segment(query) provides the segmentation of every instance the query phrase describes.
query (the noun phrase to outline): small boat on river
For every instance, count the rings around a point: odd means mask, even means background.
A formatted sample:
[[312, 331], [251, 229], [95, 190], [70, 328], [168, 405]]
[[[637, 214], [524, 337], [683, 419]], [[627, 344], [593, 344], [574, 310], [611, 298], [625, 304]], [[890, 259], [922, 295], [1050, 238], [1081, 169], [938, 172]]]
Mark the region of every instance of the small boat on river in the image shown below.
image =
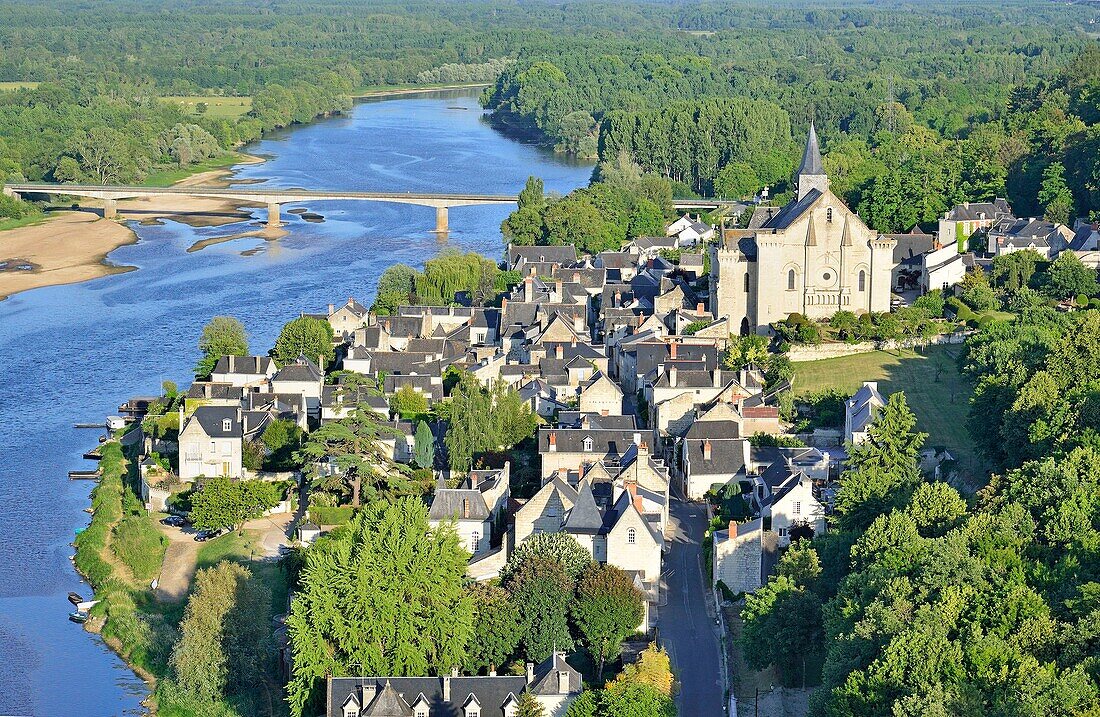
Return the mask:
[[88, 613], [82, 610], [78, 610], [68, 614], [68, 619], [71, 621], [80, 624], [82, 624], [86, 622], [88, 618]]
[[82, 602], [84, 602], [84, 598], [76, 592], [68, 592], [68, 601], [74, 605], [78, 605]]

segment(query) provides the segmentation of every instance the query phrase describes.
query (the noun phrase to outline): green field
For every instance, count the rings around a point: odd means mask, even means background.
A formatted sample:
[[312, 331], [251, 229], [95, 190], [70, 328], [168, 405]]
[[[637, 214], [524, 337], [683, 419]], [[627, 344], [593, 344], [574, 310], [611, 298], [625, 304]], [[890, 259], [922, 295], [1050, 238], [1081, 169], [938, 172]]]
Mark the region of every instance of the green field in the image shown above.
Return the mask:
[[194, 114], [199, 114], [197, 110], [199, 103], [206, 103], [207, 107], [205, 117], [235, 119], [249, 112], [252, 106], [252, 97], [240, 97], [212, 96], [167, 96], [160, 99], [180, 105]]
[[926, 445], [948, 447], [958, 460], [963, 486], [973, 490], [984, 484], [987, 467], [977, 454], [964, 426], [973, 386], [958, 370], [957, 361], [961, 346], [933, 346], [920, 351], [879, 351], [838, 358], [795, 363], [794, 392], [798, 394], [833, 388], [851, 395], [866, 381], [878, 381], [879, 390], [885, 394], [902, 390], [918, 421], [918, 429], [929, 434]]
[[0, 91], [10, 91], [22, 89], [33, 89], [39, 86], [39, 82], [2, 81], [0, 82]]
[[21, 218], [0, 218], [0, 231], [35, 225], [49, 218], [49, 214], [39, 214]]

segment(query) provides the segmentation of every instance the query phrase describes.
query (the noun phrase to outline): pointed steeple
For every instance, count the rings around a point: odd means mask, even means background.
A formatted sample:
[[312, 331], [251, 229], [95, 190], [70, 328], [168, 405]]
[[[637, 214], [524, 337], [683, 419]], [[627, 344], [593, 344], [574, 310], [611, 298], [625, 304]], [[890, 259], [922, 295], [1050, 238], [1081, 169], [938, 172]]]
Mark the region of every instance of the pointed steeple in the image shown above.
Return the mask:
[[815, 124], [812, 119], [801, 164], [798, 173], [800, 175], [823, 175], [824, 173]]
[[810, 211], [807, 226], [807, 236], [805, 244], [807, 246], [817, 246], [817, 236], [816, 225], [813, 212]]
[[815, 124], [811, 121], [802, 161], [796, 177], [797, 181], [798, 199], [802, 199], [814, 189], [821, 193], [827, 191], [829, 182], [824, 170]]

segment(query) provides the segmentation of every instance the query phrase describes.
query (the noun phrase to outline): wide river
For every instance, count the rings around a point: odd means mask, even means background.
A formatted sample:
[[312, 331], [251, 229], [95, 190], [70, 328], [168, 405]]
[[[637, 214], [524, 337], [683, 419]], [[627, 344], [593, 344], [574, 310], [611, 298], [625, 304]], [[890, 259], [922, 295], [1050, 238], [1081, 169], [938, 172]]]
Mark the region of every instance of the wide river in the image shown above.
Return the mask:
[[[197, 356], [196, 342], [203, 325], [215, 314], [231, 314], [244, 321], [253, 351], [266, 352], [284, 322], [303, 311], [314, 312], [352, 296], [370, 304], [380, 272], [397, 261], [419, 266], [445, 246], [477, 251], [497, 260], [503, 255], [499, 225], [510, 209], [506, 205], [451, 209], [449, 242], [441, 244], [427, 231], [434, 227], [434, 210], [424, 207], [357, 202], [302, 205], [326, 218], [321, 224], [308, 222], [282, 208], [289, 235], [273, 243], [246, 237], [188, 253], [195, 241], [249, 230], [250, 224], [198, 229], [170, 221], [160, 226], [135, 226], [140, 242], [114, 251], [108, 259], [139, 269], [77, 285], [37, 289], [0, 303], [0, 714], [95, 717], [139, 713], [145, 685], [100, 640], [66, 619], [68, 590], [89, 594], [70, 563], [74, 533], [88, 523], [90, 482], [67, 480], [68, 470], [87, 467], [80, 455], [95, 444], [97, 431], [73, 429], [76, 422], [101, 421], [129, 396], [155, 393], [166, 378], [186, 387]], [[547, 189], [564, 192], [587, 183], [591, 167], [569, 163], [498, 134], [485, 123], [475, 98], [467, 94], [437, 94], [357, 104], [350, 116], [318, 122], [257, 143], [247, 150], [269, 159], [266, 163], [239, 167], [239, 180], [265, 180], [263, 186], [423, 192], [518, 193], [529, 174], [544, 178]]]

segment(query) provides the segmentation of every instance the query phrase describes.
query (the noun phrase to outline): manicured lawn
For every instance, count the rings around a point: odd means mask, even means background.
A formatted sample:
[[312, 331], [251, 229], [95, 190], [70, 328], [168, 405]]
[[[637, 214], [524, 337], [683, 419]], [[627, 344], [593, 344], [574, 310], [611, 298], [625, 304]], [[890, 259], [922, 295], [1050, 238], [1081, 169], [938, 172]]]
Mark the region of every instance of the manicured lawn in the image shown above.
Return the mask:
[[245, 530], [243, 536], [234, 531], [211, 540], [202, 543], [197, 553], [197, 565], [199, 569], [211, 566], [223, 560], [232, 560], [247, 564], [253, 557], [265, 555], [261, 544], [262, 538], [262, 532], [253, 530]]
[[235, 119], [249, 112], [252, 106], [252, 97], [240, 97], [210, 96], [165, 96], [161, 100], [178, 104], [194, 114], [199, 114], [196, 109], [199, 103], [206, 103], [207, 107], [205, 115], [212, 118], [223, 119]]
[[242, 161], [237, 153], [229, 153], [224, 155], [182, 168], [163, 170], [151, 173], [143, 183], [144, 186], [159, 187], [167, 187], [195, 174], [211, 170], [228, 168]]
[[3, 81], [5, 82], [0, 82], [0, 91], [12, 91], [22, 89], [34, 89], [41, 83], [35, 82]]
[[957, 361], [961, 346], [934, 346], [920, 351], [883, 351], [795, 364], [794, 392], [801, 393], [832, 388], [851, 394], [866, 381], [878, 381], [882, 393], [903, 392], [918, 421], [918, 429], [929, 434], [926, 445], [947, 446], [958, 460], [963, 485], [974, 490], [985, 483], [986, 466], [976, 453], [965, 428], [972, 386], [958, 370]]

